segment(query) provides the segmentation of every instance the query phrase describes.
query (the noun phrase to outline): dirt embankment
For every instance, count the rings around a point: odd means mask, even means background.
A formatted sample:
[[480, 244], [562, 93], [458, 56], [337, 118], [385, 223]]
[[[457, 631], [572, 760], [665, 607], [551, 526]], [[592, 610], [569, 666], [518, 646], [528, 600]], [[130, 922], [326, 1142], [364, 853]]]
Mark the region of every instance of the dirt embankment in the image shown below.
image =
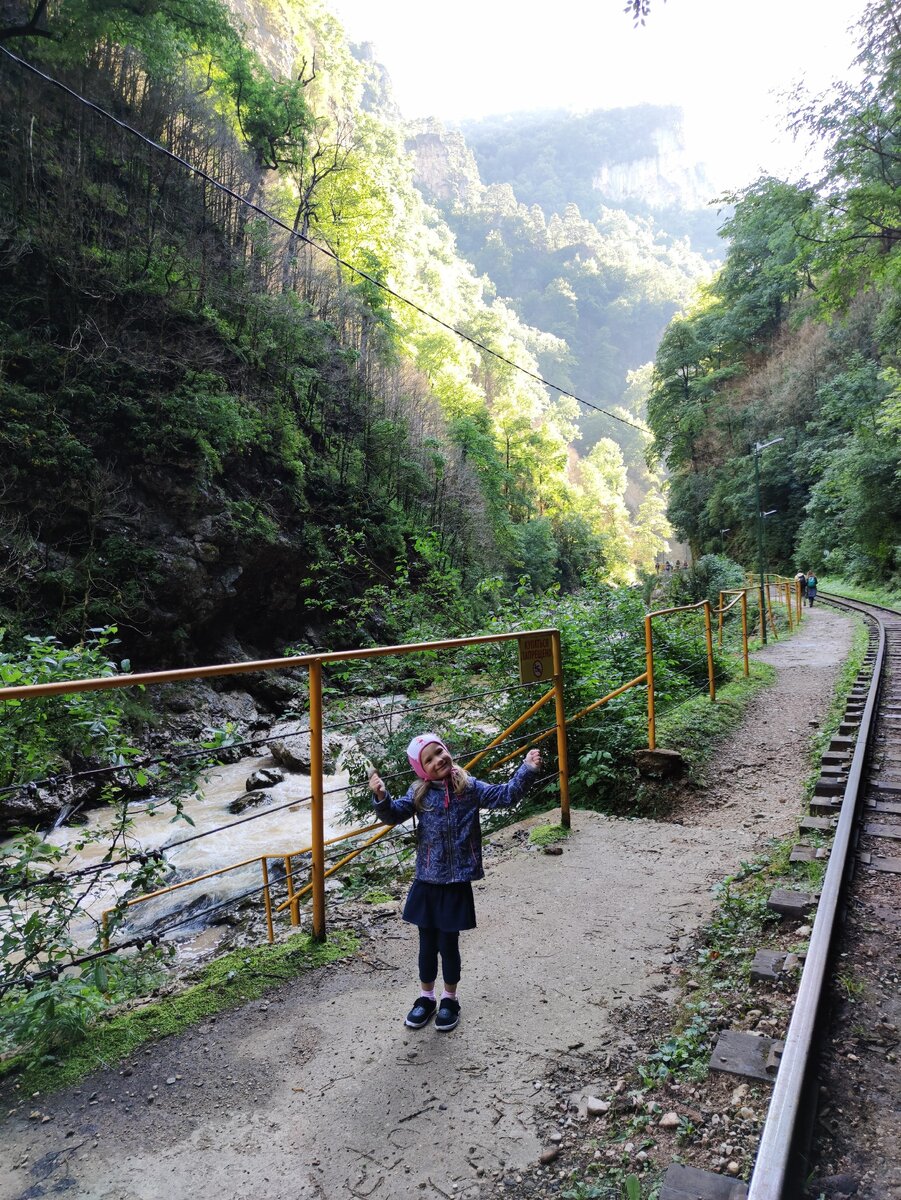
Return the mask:
[[811, 729], [828, 707], [834, 678], [850, 644], [851, 622], [828, 609], [816, 608], [795, 637], [772, 645], [761, 655], [778, 669], [778, 682], [755, 699], [742, 726], [719, 753], [704, 789], [693, 793], [670, 822], [616, 820], [578, 811], [562, 856], [552, 857], [527, 848], [514, 827], [495, 837], [486, 880], [476, 887], [479, 929], [463, 936], [462, 1020], [452, 1034], [406, 1030], [401, 1021], [415, 994], [415, 931], [400, 922], [394, 905], [373, 912], [363, 930], [363, 951], [353, 961], [312, 974], [239, 1011], [221, 1015], [191, 1033], [166, 1040], [54, 1097], [6, 1095], [0, 1200], [56, 1195], [95, 1200], [198, 1200], [341, 1200], [353, 1196], [385, 1200], [554, 1194], [571, 1153], [589, 1136], [591, 1120], [568, 1106], [559, 1082], [562, 1069], [575, 1090], [590, 1091], [604, 1062], [628, 1060], [638, 1013], [659, 1013], [674, 996], [673, 954], [707, 918], [716, 902], [710, 887], [774, 836], [785, 836], [797, 825]]

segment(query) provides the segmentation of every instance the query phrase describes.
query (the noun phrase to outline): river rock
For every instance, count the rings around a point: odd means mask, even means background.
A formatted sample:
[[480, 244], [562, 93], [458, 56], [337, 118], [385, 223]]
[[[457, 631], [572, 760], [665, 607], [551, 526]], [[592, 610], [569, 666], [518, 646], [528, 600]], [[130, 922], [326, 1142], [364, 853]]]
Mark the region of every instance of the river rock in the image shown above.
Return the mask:
[[7, 830], [19, 825], [23, 825], [33, 829], [55, 822], [66, 806], [67, 802], [61, 790], [54, 788], [27, 787], [18, 792], [8, 793], [0, 799], [0, 829]]
[[263, 767], [256, 770], [248, 777], [245, 783], [246, 792], [258, 791], [281, 783], [284, 779], [284, 772], [278, 768]]
[[240, 737], [249, 731], [264, 728], [266, 723], [261, 716], [251, 695], [242, 690], [228, 689], [221, 681], [211, 684], [200, 681], [191, 681], [183, 683], [162, 685], [155, 699], [167, 714], [167, 729], [188, 737], [198, 736], [203, 730], [220, 729], [230, 723]]
[[266, 791], [260, 790], [256, 790], [244, 794], [238, 797], [229, 804], [228, 809], [229, 813], [236, 815], [241, 813], [249, 808], [271, 803], [273, 799], [272, 794]]

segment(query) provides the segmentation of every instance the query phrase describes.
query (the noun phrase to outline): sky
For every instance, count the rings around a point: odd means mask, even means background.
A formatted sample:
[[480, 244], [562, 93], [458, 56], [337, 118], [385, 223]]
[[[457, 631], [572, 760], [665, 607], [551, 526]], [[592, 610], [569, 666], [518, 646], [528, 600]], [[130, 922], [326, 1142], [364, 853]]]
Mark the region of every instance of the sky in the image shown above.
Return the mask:
[[653, 0], [646, 26], [635, 28], [622, 0], [456, 0], [450, 5], [421, 0], [325, 0], [354, 41], [371, 41], [391, 77], [399, 106], [405, 117], [436, 116], [448, 123], [499, 113], [563, 107], [577, 112], [642, 103], [674, 104], [683, 107], [690, 157], [705, 164], [718, 189], [739, 188], [761, 174], [796, 175], [815, 166], [780, 128], [778, 94], [803, 78], [814, 93], [847, 74], [854, 55], [855, 35], [847, 31], [864, 10], [863, 0]]

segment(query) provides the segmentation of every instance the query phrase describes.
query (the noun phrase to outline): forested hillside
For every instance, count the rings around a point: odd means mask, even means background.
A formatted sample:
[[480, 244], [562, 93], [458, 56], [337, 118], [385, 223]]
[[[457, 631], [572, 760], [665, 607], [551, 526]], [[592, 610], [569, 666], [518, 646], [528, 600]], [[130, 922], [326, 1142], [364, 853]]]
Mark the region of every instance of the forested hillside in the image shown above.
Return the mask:
[[[716, 216], [710, 208], [693, 215], [687, 206], [700, 203], [694, 190], [679, 193], [679, 172], [686, 168], [658, 155], [661, 141], [676, 143], [673, 111], [644, 106], [578, 117], [565, 114], [531, 114], [466, 126], [466, 138], [433, 122], [419, 122], [409, 131], [406, 143], [416, 157], [416, 182], [443, 213], [461, 250], [528, 326], [548, 331], [557, 337], [535, 348], [542, 371], [557, 383], [640, 424], [645, 418], [646, 375], [641, 369], [652, 360], [663, 330], [674, 313], [693, 297], [698, 281], [709, 276], [710, 266], [688, 237], [689, 225], [705, 226], [706, 242], [712, 242]], [[580, 428], [587, 448], [604, 438], [613, 438], [622, 449], [629, 478], [628, 501], [634, 514], [642, 503], [659, 497], [659, 478], [647, 468], [644, 439], [630, 428], [585, 409], [580, 415]], [[605, 196], [599, 185], [624, 158], [635, 167], [631, 198]], [[670, 207], [656, 212], [653, 193], [661, 170], [671, 172]]]
[[677, 528], [698, 551], [719, 549], [723, 528], [726, 545], [740, 561], [755, 562], [756, 514], [752, 445], [784, 438], [761, 454], [761, 509], [771, 513], [764, 528], [770, 569], [810, 568], [862, 582], [897, 582], [901, 569], [901, 305], [901, 163], [897, 151], [901, 117], [901, 6], [894, 0], [876, 0], [866, 11], [860, 29], [860, 51], [853, 75], [863, 82], [838, 84], [829, 95], [813, 98], [798, 94], [788, 119], [800, 134], [826, 146], [825, 170], [820, 180], [793, 185], [765, 177], [741, 194], [723, 233], [731, 239], [726, 263], [697, 305], [669, 326], [656, 361], [649, 413], [657, 450], [672, 471], [669, 512]]
[[[6, 150], [0, 170], [0, 450], [4, 463], [0, 531], [7, 553], [0, 567], [0, 622], [11, 639], [30, 632], [79, 639], [89, 628], [115, 623], [134, 659], [159, 662], [302, 643], [334, 644], [468, 628], [480, 618], [483, 593], [518, 584], [575, 588], [588, 577], [622, 582], [653, 562], [667, 531], [655, 477], [644, 464], [641, 423], [647, 375], [626, 373], [649, 358], [655, 336], [704, 266], [685, 243], [660, 235], [645, 219], [607, 211], [588, 222], [572, 207], [546, 218], [504, 188], [477, 188], [455, 238], [444, 218], [420, 193], [384, 72], [345, 36], [320, 0], [179, 0], [165, 7], [105, 0], [6, 5], [0, 44], [19, 57], [0, 60], [0, 129]], [[579, 407], [508, 363], [590, 395], [626, 421], [591, 413], [580, 449]]]

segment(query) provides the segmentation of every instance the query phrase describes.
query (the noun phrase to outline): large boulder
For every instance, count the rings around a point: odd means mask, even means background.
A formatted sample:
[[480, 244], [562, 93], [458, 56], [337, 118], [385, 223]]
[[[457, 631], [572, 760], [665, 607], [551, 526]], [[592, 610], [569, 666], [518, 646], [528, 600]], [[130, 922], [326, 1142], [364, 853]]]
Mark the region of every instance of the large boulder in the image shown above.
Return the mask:
[[[277, 736], [268, 742], [269, 751], [276, 762], [287, 770], [308, 774], [311, 769], [310, 729], [298, 729], [293, 726], [291, 732]], [[323, 739], [323, 769], [325, 774], [333, 774], [337, 770], [339, 759], [344, 748], [344, 741], [336, 735], [325, 732]]]

